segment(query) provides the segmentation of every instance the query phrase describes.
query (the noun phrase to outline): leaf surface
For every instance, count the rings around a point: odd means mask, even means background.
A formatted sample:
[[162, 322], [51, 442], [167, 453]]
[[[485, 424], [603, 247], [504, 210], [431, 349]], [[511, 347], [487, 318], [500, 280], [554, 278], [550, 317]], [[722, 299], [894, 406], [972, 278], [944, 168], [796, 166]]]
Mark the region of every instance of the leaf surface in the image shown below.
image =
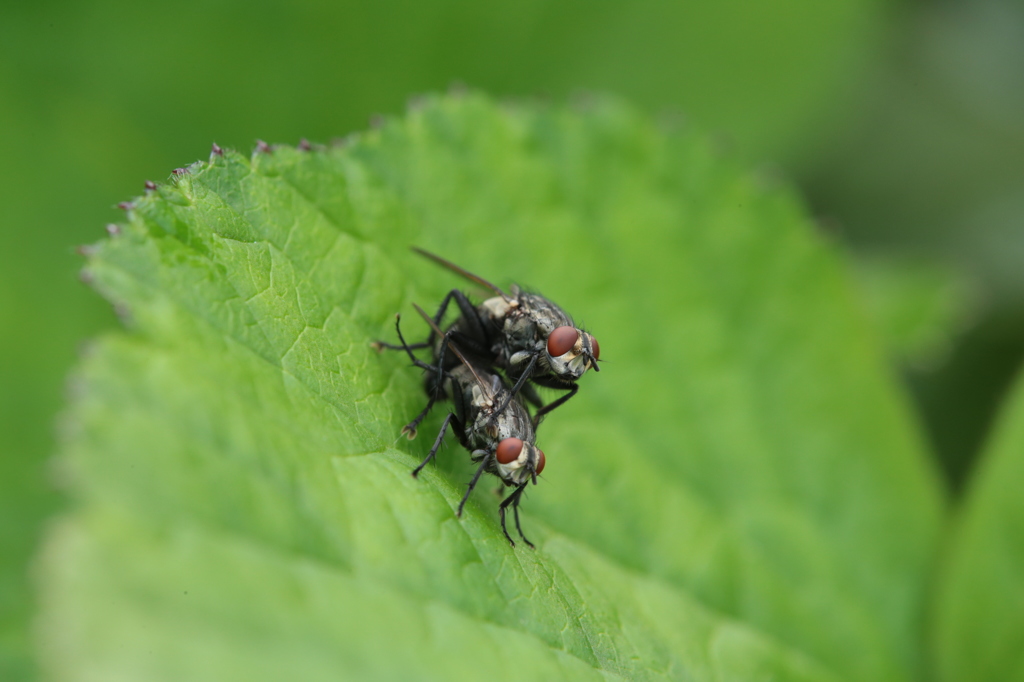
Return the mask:
[[[41, 654], [50, 673], [61, 679], [280, 679], [284, 670], [306, 679], [377, 678], [906, 680], [919, 671], [923, 578], [934, 546], [942, 501], [919, 439], [848, 284], [838, 253], [820, 238], [788, 192], [758, 184], [692, 132], [665, 132], [623, 105], [601, 101], [582, 110], [496, 104], [474, 95], [429, 100], [408, 115], [335, 148], [217, 155], [136, 201], [120, 234], [95, 248], [86, 273], [129, 321], [131, 331], [100, 338], [75, 377], [75, 402], [65, 426], [64, 462], [78, 503], [49, 541], [42, 567]], [[429, 307], [462, 281], [408, 251], [412, 243], [437, 252], [505, 287], [514, 280], [541, 290], [582, 319], [601, 342], [603, 369], [584, 378], [579, 395], [544, 421], [537, 441], [549, 456], [544, 477], [525, 502], [524, 527], [539, 549], [510, 548], [501, 534], [489, 484], [475, 494], [461, 520], [453, 514], [471, 469], [454, 442], [418, 481], [408, 474], [425, 453], [444, 410], [438, 409], [411, 444], [398, 431], [424, 403], [419, 374], [402, 355], [372, 352], [372, 338], [393, 339], [394, 313], [405, 312], [408, 335], [417, 336], [411, 302]]]
[[921, 370], [933, 369], [942, 365], [951, 353], [956, 339], [974, 323], [981, 297], [976, 285], [964, 275], [941, 263], [894, 257], [881, 258], [876, 256], [855, 260], [855, 279], [890, 355], [900, 364]]
[[935, 658], [939, 680], [1024, 680], [1024, 502], [1019, 491], [1024, 477], [1024, 381], [1019, 379], [988, 444], [976, 477], [957, 516], [938, 590], [936, 625], [933, 629]]

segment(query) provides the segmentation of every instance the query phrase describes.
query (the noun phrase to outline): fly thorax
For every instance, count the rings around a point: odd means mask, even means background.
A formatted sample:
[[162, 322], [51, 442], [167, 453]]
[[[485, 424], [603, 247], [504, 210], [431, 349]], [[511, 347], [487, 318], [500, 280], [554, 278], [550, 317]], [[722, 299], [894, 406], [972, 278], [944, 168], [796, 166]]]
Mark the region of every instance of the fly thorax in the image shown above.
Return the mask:
[[515, 315], [505, 319], [502, 336], [503, 350], [511, 367], [523, 362], [524, 352], [526, 358], [536, 353], [543, 348], [544, 340], [538, 334], [536, 324], [529, 316]]
[[485, 409], [476, 411], [471, 421], [465, 425], [465, 432], [467, 437], [470, 442], [483, 447], [498, 441], [501, 431], [499, 426], [493, 418], [491, 409]]

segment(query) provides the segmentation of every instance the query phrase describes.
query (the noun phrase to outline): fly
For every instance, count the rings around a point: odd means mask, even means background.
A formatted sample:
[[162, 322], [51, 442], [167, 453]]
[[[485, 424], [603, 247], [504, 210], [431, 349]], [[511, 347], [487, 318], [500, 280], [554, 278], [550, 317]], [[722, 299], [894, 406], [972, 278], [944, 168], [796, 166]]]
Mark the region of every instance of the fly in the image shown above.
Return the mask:
[[[535, 484], [545, 465], [545, 455], [535, 444], [536, 434], [528, 411], [519, 398], [513, 396], [502, 377], [471, 363], [455, 344], [448, 342], [447, 347], [457, 357], [457, 365], [442, 370], [415, 357], [400, 330], [400, 316], [396, 316], [396, 329], [401, 345], [414, 364], [428, 371], [429, 409], [436, 397], [445, 395], [452, 400], [453, 409], [444, 420], [436, 440], [425, 458], [411, 473], [415, 477], [434, 458], [449, 427], [453, 427], [460, 442], [471, 454], [471, 460], [479, 465], [458, 507], [457, 515], [461, 516], [465, 504], [484, 471], [497, 476], [504, 485], [515, 489], [499, 504], [499, 514], [503, 533], [514, 548], [515, 543], [509, 534], [506, 525], [506, 510], [511, 505], [517, 531], [527, 546], [535, 547], [522, 532], [519, 516], [519, 505], [525, 488], [531, 481]], [[419, 306], [415, 306], [437, 335], [444, 336], [436, 324]]]
[[[434, 327], [425, 342], [407, 345], [406, 349], [427, 348], [436, 343], [435, 356], [444, 357], [445, 340], [453, 341], [476, 365], [503, 371], [514, 384], [494, 413], [498, 416], [522, 390], [524, 397], [538, 408], [533, 418], [535, 427], [547, 413], [563, 404], [579, 391], [577, 382], [589, 368], [599, 371], [600, 346], [592, 335], [577, 327], [569, 315], [546, 297], [523, 291], [514, 284], [509, 295], [490, 282], [432, 253], [413, 246], [414, 251], [469, 280], [490, 290], [496, 294], [475, 307], [461, 290], [453, 289], [446, 295], [433, 319]], [[569, 392], [544, 406], [527, 381], [540, 386]], [[442, 335], [437, 329], [453, 299], [461, 316]], [[445, 370], [458, 363], [455, 359], [449, 358]], [[378, 342], [376, 347], [403, 348]], [[410, 426], [414, 435], [416, 422]]]

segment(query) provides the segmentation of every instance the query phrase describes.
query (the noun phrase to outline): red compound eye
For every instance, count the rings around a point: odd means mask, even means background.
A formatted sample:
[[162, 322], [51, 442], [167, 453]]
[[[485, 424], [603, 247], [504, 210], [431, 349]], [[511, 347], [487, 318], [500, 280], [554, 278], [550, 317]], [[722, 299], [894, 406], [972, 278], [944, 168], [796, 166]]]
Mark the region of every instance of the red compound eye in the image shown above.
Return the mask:
[[523, 441], [517, 438], [506, 438], [500, 442], [496, 450], [496, 458], [499, 463], [504, 464], [508, 464], [516, 460], [520, 455], [523, 445]]
[[595, 337], [591, 337], [592, 345], [593, 356], [595, 360], [598, 360], [600, 355], [600, 347]]
[[553, 330], [548, 339], [547, 346], [549, 354], [553, 357], [560, 356], [570, 351], [575, 345], [579, 337], [577, 329], [570, 326], [562, 326]]
[[546, 460], [545, 454], [542, 450], [538, 449], [538, 459], [536, 467], [536, 474], [541, 474], [545, 466]]

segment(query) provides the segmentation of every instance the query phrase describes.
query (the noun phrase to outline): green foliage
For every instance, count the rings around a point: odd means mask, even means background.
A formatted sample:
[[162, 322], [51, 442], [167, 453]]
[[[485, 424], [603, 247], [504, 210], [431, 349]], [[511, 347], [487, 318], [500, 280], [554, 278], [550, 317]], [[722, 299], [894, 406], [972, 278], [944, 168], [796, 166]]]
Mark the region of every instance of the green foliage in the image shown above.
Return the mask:
[[411, 94], [439, 90], [459, 81], [505, 95], [544, 93], [560, 99], [582, 89], [615, 91], [655, 111], [677, 109], [737, 141], [737, 147], [755, 156], [788, 159], [809, 154], [826, 136], [808, 131], [837, 127], [829, 112], [851, 112], [846, 83], [860, 72], [882, 18], [878, 0], [752, 0], [739, 8], [722, 3], [613, 2], [522, 0], [512, 3], [481, 3], [476, 0], [416, 0], [305, 2], [177, 0], [173, 5], [144, 7], [130, 0], [0, 1], [0, 234], [0, 416], [0, 439], [7, 453], [0, 461], [0, 615], [0, 679], [27, 680], [25, 645], [30, 610], [28, 566], [46, 516], [58, 507], [46, 475], [45, 460], [53, 454], [52, 422], [63, 400], [62, 385], [80, 342], [114, 323], [107, 307], [77, 282], [74, 246], [97, 238], [104, 223], [122, 218], [112, 204], [209, 148], [210, 141], [247, 148], [255, 138], [296, 142], [303, 137], [325, 140], [364, 127], [373, 114], [399, 111]]
[[969, 492], [953, 535], [939, 588], [937, 625], [933, 630], [939, 681], [965, 680], [1010, 682], [1024, 679], [1024, 541], [1024, 502], [1020, 490], [1024, 475], [1024, 381], [1019, 380], [985, 453], [981, 469]]
[[[129, 322], [130, 330], [97, 340], [75, 376], [61, 459], [76, 503], [49, 539], [41, 564], [40, 652], [47, 671], [59, 679], [482, 679], [910, 680], [921, 673], [920, 623], [942, 505], [939, 487], [834, 250], [814, 230], [791, 195], [743, 173], [692, 132], [663, 132], [621, 105], [597, 101], [581, 112], [530, 106], [497, 107], [479, 95], [429, 100], [408, 115], [336, 148], [215, 156], [136, 201], [119, 234], [92, 249], [86, 274]], [[436, 251], [504, 285], [514, 278], [555, 298], [582, 319], [602, 343], [603, 371], [585, 377], [580, 394], [543, 423], [538, 442], [548, 455], [546, 474], [525, 502], [524, 524], [539, 549], [510, 548], [499, 531], [494, 495], [478, 490], [460, 520], [453, 515], [467, 477], [466, 454], [452, 445], [418, 481], [408, 476], [431, 438], [406, 443], [398, 429], [423, 403], [418, 373], [398, 354], [375, 354], [369, 341], [393, 336], [393, 315], [430, 304], [461, 281], [410, 253], [411, 243]]]
[[946, 359], [953, 346], [954, 339], [973, 321], [969, 311], [976, 306], [978, 294], [962, 274], [934, 263], [904, 258], [875, 258], [854, 260], [855, 273], [860, 291], [891, 355], [902, 364], [923, 369], [936, 367]]

